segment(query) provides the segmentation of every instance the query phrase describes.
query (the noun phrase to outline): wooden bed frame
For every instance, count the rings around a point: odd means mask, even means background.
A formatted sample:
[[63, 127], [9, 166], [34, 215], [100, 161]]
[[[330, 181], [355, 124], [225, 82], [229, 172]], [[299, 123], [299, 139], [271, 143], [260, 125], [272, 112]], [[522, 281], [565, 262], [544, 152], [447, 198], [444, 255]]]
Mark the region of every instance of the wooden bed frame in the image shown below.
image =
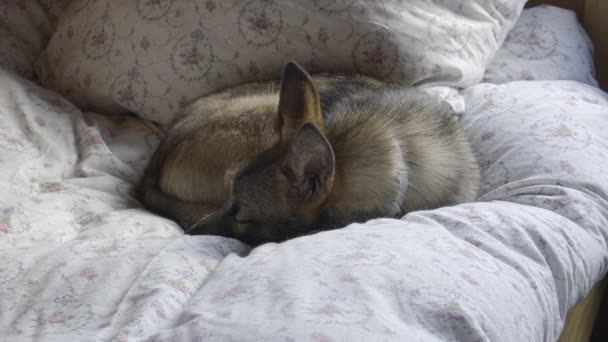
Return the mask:
[[[577, 13], [578, 18], [587, 32], [594, 44], [594, 56], [597, 78], [603, 90], [608, 91], [608, 0], [530, 0], [526, 6], [530, 7], [542, 4], [549, 4], [573, 10]], [[607, 328], [603, 328], [608, 322], [608, 296], [604, 296], [608, 285], [608, 276], [607, 276], [593, 288], [582, 301], [569, 312], [559, 342], [608, 341], [606, 334]]]

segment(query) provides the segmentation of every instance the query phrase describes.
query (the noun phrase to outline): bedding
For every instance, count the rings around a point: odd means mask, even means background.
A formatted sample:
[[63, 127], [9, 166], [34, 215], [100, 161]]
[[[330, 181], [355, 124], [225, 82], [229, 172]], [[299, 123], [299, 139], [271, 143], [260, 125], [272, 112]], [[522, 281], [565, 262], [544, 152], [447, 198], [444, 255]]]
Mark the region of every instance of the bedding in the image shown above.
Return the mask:
[[26, 78], [34, 78], [34, 63], [45, 46], [53, 30], [53, 26], [46, 8], [36, 1], [3, 0], [0, 4], [0, 67], [15, 72]]
[[37, 68], [42, 84], [61, 93], [81, 108], [116, 114], [130, 111], [144, 118], [164, 124], [168, 123], [184, 103], [216, 90], [252, 80], [277, 79], [286, 60], [296, 60], [310, 72], [327, 71], [356, 72], [402, 83], [430, 86], [469, 86], [479, 82], [484, 71], [522, 10], [526, 0], [466, 0], [412, 1], [390, 0], [375, 2], [355, 0], [276, 1], [210, 0], [135, 1], [129, 0], [98, 1], [74, 0], [60, 13], [57, 29], [39, 60]]
[[[608, 254], [608, 95], [593, 86], [592, 72], [585, 63], [590, 47], [569, 13], [550, 9], [526, 10], [484, 76], [487, 83], [473, 85], [461, 91], [426, 80], [425, 91], [451, 104], [459, 115], [478, 155], [483, 173], [481, 194], [478, 202], [407, 214], [403, 219], [381, 219], [254, 249], [234, 239], [209, 236], [185, 236], [176, 223], [143, 210], [132, 191], [158, 141], [150, 124], [133, 115], [109, 116], [107, 111], [86, 112], [67, 99], [24, 78], [36, 78], [30, 66], [58, 23], [60, 28], [80, 10], [93, 16], [89, 1], [10, 1], [0, 4], [0, 298], [0, 341], [45, 340], [136, 341], [353, 341], [556, 341], [567, 313], [607, 272]], [[510, 51], [548, 29], [558, 32], [554, 57], [537, 60], [516, 57]], [[179, 8], [180, 0], [148, 3], [158, 10]], [[205, 9], [226, 10], [220, 2], [205, 1]], [[312, 1], [316, 5], [336, 6], [342, 2]], [[503, 10], [514, 3], [506, 0], [484, 3], [504, 5]], [[583, 46], [576, 55], [571, 43], [576, 40]], [[432, 5], [449, 6], [457, 2], [435, 1]], [[457, 1], [460, 10], [473, 2]], [[522, 70], [531, 70], [536, 81], [530, 79]], [[164, 115], [148, 117], [162, 123]], [[63, 79], [62, 86], [79, 79]], [[339, 12], [323, 14], [337, 19]], [[176, 23], [164, 15], [166, 25]], [[44, 78], [44, 66], [37, 71]]]
[[483, 171], [482, 193], [478, 202], [407, 214], [403, 219], [380, 219], [277, 244], [267, 244], [253, 250], [236, 240], [209, 236], [185, 236], [175, 223], [144, 211], [131, 192], [157, 140], [147, 124], [132, 116], [104, 116], [80, 110], [60, 96], [8, 72], [0, 71], [0, 198], [0, 340], [91, 341], [167, 340], [176, 341], [294, 341], [396, 340], [415, 341], [556, 341], [567, 313], [605, 273], [608, 261], [608, 143], [605, 132], [608, 128], [608, 95], [593, 87], [574, 81], [520, 81], [501, 85], [479, 84], [460, 93], [467, 108], [462, 120], [480, 158]]
[[57, 22], [67, 7], [73, 0], [37, 0], [38, 3], [45, 9], [47, 16], [49, 20], [53, 26], [53, 32]]
[[515, 80], [573, 80], [583, 82], [594, 86], [598, 86], [595, 76], [593, 60], [593, 46], [588, 36], [577, 19], [575, 12], [548, 5], [543, 5], [524, 10], [510, 33], [485, 72], [482, 82], [495, 83], [503, 83]]

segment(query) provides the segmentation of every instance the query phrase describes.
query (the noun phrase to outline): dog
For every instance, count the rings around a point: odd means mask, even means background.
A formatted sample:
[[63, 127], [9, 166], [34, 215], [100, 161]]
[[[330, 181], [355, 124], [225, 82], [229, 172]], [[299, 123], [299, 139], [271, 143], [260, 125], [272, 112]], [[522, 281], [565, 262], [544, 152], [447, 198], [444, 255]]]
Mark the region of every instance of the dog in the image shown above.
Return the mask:
[[210, 234], [236, 238], [251, 245], [282, 241], [295, 237], [381, 217], [400, 217], [411, 211], [434, 208], [472, 201], [476, 198], [480, 175], [478, 163], [460, 124], [451, 107], [412, 87], [389, 84], [366, 76], [321, 74], [311, 76], [295, 62], [289, 62], [284, 67], [280, 81], [247, 83], [205, 96], [184, 107], [174, 120], [149, 163], [138, 190], [139, 197], [146, 208], [176, 221], [189, 234]]

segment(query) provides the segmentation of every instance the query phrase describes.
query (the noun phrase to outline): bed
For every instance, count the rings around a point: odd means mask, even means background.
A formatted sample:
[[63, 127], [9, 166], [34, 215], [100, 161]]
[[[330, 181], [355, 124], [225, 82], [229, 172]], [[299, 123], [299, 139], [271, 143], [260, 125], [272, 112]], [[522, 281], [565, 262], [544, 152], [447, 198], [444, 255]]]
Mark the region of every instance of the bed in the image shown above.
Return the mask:
[[[606, 25], [602, 20], [608, 13], [605, 1], [554, 1], [577, 14], [547, 6], [525, 9], [475, 83], [462, 76], [450, 86], [430, 82], [421, 88], [450, 103], [459, 114], [482, 167], [482, 188], [477, 202], [411, 213], [400, 219], [378, 219], [254, 249], [236, 240], [221, 237], [185, 235], [176, 223], [144, 210], [132, 191], [158, 141], [154, 107], [173, 92], [144, 92], [152, 105], [137, 102], [138, 86], [149, 83], [138, 69], [106, 83], [99, 76], [71, 84], [78, 74], [100, 62], [97, 54], [107, 42], [97, 35], [98, 50], [88, 50], [91, 57], [79, 65], [60, 60], [73, 51], [58, 41], [87, 33], [72, 27], [78, 14], [96, 9], [86, 1], [9, 2], [2, 8], [1, 30], [14, 36], [0, 39], [0, 248], [0, 341], [534, 341], [582, 341], [588, 338], [605, 288], [608, 254], [608, 95], [599, 87], [608, 87]], [[118, 90], [99, 91], [120, 102], [89, 102], [103, 86]], [[39, 33], [9, 26], [14, 20], [29, 20]], [[141, 23], [151, 23], [164, 5], [159, 1]], [[139, 56], [155, 44], [137, 37]], [[595, 69], [588, 37], [578, 25], [577, 16], [595, 46]], [[340, 15], [341, 7], [323, 6], [327, 16]], [[217, 13], [219, 3], [204, 1], [205, 11]], [[98, 27], [107, 32], [107, 8]], [[108, 63], [116, 65], [129, 58], [117, 55]], [[138, 57], [137, 62], [149, 66], [155, 63]], [[408, 71], [425, 73], [437, 71], [422, 68]], [[61, 78], [52, 73], [62, 66]], [[252, 21], [255, 30], [265, 23]], [[200, 43], [201, 35], [189, 37]], [[116, 25], [114, 36], [122, 37]]]

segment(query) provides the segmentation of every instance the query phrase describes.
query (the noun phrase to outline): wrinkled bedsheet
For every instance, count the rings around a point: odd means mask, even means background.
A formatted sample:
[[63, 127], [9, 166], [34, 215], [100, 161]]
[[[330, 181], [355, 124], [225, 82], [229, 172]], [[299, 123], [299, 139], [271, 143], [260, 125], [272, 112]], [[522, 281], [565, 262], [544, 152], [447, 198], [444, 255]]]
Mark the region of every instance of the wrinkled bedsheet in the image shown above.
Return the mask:
[[0, 341], [42, 340], [47, 341], [296, 341], [556, 341], [567, 313], [605, 273], [608, 262], [608, 96], [595, 88], [571, 81], [512, 82], [501, 85], [479, 84], [460, 93], [467, 109], [462, 119], [480, 160], [484, 176], [479, 202], [407, 214], [402, 220], [380, 219], [277, 244], [267, 244], [253, 250], [236, 240], [207, 236], [184, 236], [176, 224], [143, 210], [131, 192], [158, 140], [151, 129], [138, 119], [83, 113], [61, 97], [6, 72], [0, 72]]

